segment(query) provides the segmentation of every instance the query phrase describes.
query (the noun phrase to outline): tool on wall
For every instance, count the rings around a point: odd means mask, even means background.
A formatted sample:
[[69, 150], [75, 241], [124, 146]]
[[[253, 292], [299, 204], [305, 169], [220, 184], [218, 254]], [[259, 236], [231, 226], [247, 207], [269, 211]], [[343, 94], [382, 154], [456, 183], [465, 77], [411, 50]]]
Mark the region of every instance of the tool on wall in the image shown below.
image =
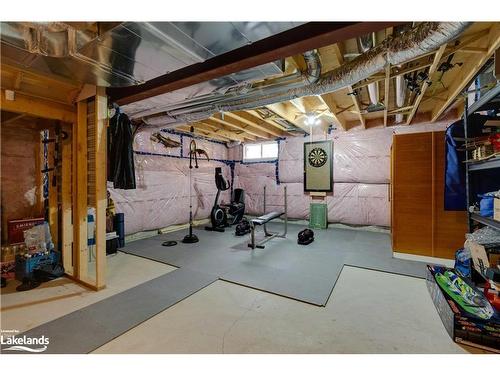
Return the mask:
[[[189, 146], [189, 158], [190, 162], [189, 167], [191, 169], [193, 168], [192, 163], [194, 158], [195, 164], [195, 168], [198, 168], [198, 156], [203, 156], [208, 160], [206, 161], [210, 161], [209, 157], [206, 151], [202, 149], [197, 148], [196, 140], [192, 139]], [[191, 126], [191, 133], [194, 133], [194, 128], [195, 127]]]
[[150, 140], [152, 141], [160, 143], [164, 145], [164, 147], [169, 148], [174, 148], [181, 147], [181, 143], [170, 138], [162, 135], [161, 133], [157, 132], [152, 134], [151, 133]]

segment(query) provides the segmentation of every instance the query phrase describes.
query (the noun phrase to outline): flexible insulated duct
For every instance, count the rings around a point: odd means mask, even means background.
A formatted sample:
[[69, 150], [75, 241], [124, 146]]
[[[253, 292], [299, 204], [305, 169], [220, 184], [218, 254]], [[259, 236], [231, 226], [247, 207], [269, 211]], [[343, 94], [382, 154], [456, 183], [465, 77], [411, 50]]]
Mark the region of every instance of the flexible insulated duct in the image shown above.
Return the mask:
[[304, 84], [303, 80], [298, 80], [291, 83], [277, 84], [272, 83], [268, 86], [263, 86], [249, 89], [246, 93], [228, 93], [201, 108], [196, 106], [184, 108], [180, 111], [169, 111], [167, 117], [174, 117], [177, 122], [193, 122], [205, 119], [218, 112], [227, 112], [259, 108], [270, 104], [287, 101], [300, 97], [320, 95], [335, 91], [363, 80], [384, 69], [387, 64], [398, 65], [426, 53], [431, 52], [459, 36], [471, 23], [465, 22], [425, 22], [397, 36], [388, 39], [354, 59], [331, 71], [320, 76], [316, 82]]

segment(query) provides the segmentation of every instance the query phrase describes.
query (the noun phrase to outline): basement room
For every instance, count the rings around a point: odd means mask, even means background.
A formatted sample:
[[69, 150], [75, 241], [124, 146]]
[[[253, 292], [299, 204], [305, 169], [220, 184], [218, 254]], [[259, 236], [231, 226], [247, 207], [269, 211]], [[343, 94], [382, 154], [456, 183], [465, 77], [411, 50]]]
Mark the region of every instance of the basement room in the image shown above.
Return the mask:
[[[446, 22], [418, 17], [402, 22], [407, 15], [383, 12], [362, 21], [344, 21], [361, 18], [347, 10], [341, 19], [318, 19], [316, 12], [273, 13], [259, 19], [260, 13], [241, 14], [242, 9], [203, 16], [187, 8], [182, 14], [134, 13], [133, 8], [103, 14], [37, 14], [11, 10], [0, 22], [1, 63], [1, 353], [19, 367], [17, 353], [29, 358], [46, 354], [500, 354], [500, 22], [471, 15], [446, 15]], [[483, 355], [478, 363], [498, 368], [498, 357]], [[497, 17], [498, 4], [479, 16]]]

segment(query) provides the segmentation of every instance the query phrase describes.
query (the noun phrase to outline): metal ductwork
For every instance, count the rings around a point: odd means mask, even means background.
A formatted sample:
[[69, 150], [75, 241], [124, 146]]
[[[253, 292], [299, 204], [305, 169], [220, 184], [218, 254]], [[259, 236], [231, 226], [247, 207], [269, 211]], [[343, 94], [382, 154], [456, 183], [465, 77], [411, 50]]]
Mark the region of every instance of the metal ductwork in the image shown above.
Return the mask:
[[[375, 33], [371, 33], [359, 38], [358, 37], [358, 42], [359, 48], [363, 54], [367, 52], [375, 45]], [[379, 98], [379, 86], [378, 82], [369, 84], [367, 87], [370, 101], [370, 107], [380, 107]], [[367, 110], [370, 112], [370, 109]]]
[[397, 36], [385, 40], [356, 58], [329, 72], [322, 75], [316, 82], [304, 84], [303, 79], [283, 77], [278, 81], [273, 81], [263, 86], [251, 87], [244, 92], [230, 91], [225, 94], [214, 97], [207, 97], [202, 105], [190, 105], [189, 103], [177, 104], [175, 109], [167, 110], [164, 116], [146, 119], [148, 123], [175, 119], [175, 123], [194, 122], [205, 119], [218, 112], [227, 112], [259, 108], [270, 104], [287, 101], [300, 97], [320, 95], [335, 91], [363, 80], [378, 72], [383, 71], [387, 64], [398, 65], [426, 53], [434, 51], [444, 44], [449, 42], [459, 36], [471, 23], [465, 22], [425, 22]]
[[[399, 75], [397, 76], [396, 77], [396, 106], [399, 108], [403, 107], [405, 103], [406, 93], [406, 83], [403, 75]], [[398, 113], [395, 117], [395, 122], [400, 124], [403, 120], [403, 115], [402, 113]]]
[[[167, 114], [160, 116], [155, 116], [143, 119], [146, 124], [156, 126], [163, 124], [173, 126], [178, 124], [177, 118], [190, 113], [195, 108], [205, 108], [210, 111], [211, 106], [229, 96], [240, 97], [251, 95], [255, 96], [259, 92], [265, 92], [268, 94], [282, 90], [284, 86], [291, 87], [298, 87], [315, 83], [320, 79], [322, 67], [318, 51], [316, 49], [303, 53], [303, 57], [306, 64], [306, 68], [305, 72], [300, 72], [287, 76], [277, 78], [268, 83], [260, 89], [258, 85], [254, 87], [242, 86], [233, 88], [224, 93], [220, 93], [200, 95], [184, 101], [161, 106], [154, 109], [150, 108], [142, 111], [132, 113], [131, 117], [136, 118], [149, 112], [155, 111], [158, 113], [159, 109]], [[124, 106], [125, 111], [136, 106], [136, 104]], [[155, 99], [147, 99], [141, 105], [141, 107]], [[283, 119], [282, 126], [290, 127], [287, 121]], [[181, 90], [191, 90], [193, 86]], [[211, 116], [209, 115], [199, 119], [205, 119]], [[169, 93], [163, 96], [172, 95]]]
[[[1, 22], [1, 54], [2, 62], [27, 68], [44, 73], [56, 75], [75, 81], [103, 86], [121, 87], [139, 84], [159, 76], [211, 58], [295, 27], [301, 23], [289, 22], [126, 22], [122, 23], [48, 22]], [[262, 65], [210, 81], [211, 91], [245, 84], [282, 74], [284, 69], [281, 61]]]

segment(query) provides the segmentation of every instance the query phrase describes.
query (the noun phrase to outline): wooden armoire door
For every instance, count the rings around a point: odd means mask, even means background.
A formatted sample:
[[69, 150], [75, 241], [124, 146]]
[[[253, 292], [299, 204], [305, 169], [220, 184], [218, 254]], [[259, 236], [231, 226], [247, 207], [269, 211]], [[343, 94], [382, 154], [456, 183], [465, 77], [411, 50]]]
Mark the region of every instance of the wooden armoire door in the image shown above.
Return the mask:
[[432, 256], [432, 203], [432, 133], [397, 134], [393, 136], [392, 171], [392, 237], [393, 251], [428, 256]]
[[456, 250], [463, 246], [467, 226], [466, 213], [462, 211], [444, 211], [445, 148], [445, 137], [444, 132], [427, 132], [425, 133], [403, 134], [394, 136], [391, 156], [392, 216], [392, 237], [393, 251], [418, 255], [452, 259]]

